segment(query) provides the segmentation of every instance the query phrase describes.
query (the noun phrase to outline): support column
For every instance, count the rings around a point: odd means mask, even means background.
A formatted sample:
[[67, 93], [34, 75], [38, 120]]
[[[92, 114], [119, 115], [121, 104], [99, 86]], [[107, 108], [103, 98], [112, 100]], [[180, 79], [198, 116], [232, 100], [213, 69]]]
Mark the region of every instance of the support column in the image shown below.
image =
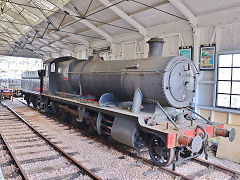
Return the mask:
[[145, 37], [144, 39], [144, 43], [143, 52], [144, 50], [143, 58], [147, 58], [148, 56], [149, 46], [147, 42], [150, 38], [149, 37]]
[[[199, 72], [199, 66], [200, 50], [200, 29], [198, 28], [193, 28], [193, 34], [194, 48], [193, 61]], [[199, 73], [196, 77], [195, 87], [196, 87], [195, 99], [194, 104], [194, 108], [195, 112], [200, 113], [200, 109], [196, 106], [198, 106], [199, 98], [199, 76], [200, 78]]]
[[110, 60], [116, 60], [116, 44], [111, 43], [111, 51]]
[[215, 34], [216, 38], [216, 49], [215, 58], [215, 62], [214, 66], [215, 65], [214, 80], [214, 84], [213, 99], [212, 106], [215, 107], [216, 107], [216, 106], [217, 97], [216, 99], [217, 94], [216, 96], [217, 90], [217, 70], [218, 72], [217, 67], [217, 59], [219, 52], [220, 47], [219, 47], [221, 39], [219, 38], [221, 38], [220, 35], [220, 31], [219, 27], [215, 27], [216, 35]]

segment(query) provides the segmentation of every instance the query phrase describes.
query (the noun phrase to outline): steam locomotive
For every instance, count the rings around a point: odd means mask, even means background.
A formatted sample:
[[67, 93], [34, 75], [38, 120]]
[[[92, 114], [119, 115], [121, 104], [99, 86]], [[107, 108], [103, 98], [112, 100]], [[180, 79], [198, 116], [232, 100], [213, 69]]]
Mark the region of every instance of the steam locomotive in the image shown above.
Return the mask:
[[44, 69], [37, 72], [27, 72], [22, 74], [22, 92], [27, 103], [46, 111], [51, 111], [56, 113], [63, 119], [69, 121], [83, 123], [91, 130], [95, 130], [99, 135], [108, 137], [139, 150], [147, 146], [151, 158], [154, 163], [160, 166], [166, 166], [170, 164], [176, 165], [185, 160], [197, 157], [204, 152], [207, 159], [208, 137], [222, 136], [227, 137], [233, 142], [235, 135], [235, 129], [229, 131], [225, 129], [223, 124], [212, 122], [193, 111], [190, 107], [195, 93], [195, 81], [198, 73], [196, 68], [191, 60], [183, 56], [162, 57], [163, 38], [153, 38], [148, 41], [149, 45], [149, 54], [147, 59], [125, 60], [103, 61], [99, 56], [95, 54], [87, 60], [79, 60], [72, 57], [62, 57], [48, 60], [44, 62]]

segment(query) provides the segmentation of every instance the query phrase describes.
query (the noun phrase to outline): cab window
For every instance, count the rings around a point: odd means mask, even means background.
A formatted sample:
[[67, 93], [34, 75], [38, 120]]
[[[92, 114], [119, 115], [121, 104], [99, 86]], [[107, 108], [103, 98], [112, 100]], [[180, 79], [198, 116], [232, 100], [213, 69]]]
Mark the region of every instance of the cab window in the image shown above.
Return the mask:
[[55, 72], [55, 63], [52, 63], [50, 67], [51, 67], [51, 72]]

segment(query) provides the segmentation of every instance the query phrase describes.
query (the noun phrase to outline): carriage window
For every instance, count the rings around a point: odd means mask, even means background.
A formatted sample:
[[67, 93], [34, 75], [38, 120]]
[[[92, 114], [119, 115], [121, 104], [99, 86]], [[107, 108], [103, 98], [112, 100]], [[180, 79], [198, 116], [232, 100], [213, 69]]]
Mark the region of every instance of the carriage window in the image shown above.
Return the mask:
[[217, 100], [216, 105], [220, 107], [225, 107], [229, 108], [240, 109], [240, 54], [222, 54], [224, 55], [219, 55], [218, 62], [218, 67], [217, 88]]
[[51, 72], [55, 72], [55, 63], [52, 63], [51, 66]]
[[61, 73], [61, 68], [59, 66], [57, 69], [57, 73], [61, 74], [59, 73]]

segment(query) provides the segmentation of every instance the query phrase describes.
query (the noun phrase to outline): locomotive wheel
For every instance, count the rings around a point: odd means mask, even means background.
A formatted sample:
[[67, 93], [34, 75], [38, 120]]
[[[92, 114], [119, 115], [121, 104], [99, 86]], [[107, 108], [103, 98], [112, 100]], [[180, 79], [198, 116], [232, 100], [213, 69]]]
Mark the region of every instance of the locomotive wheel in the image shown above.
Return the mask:
[[65, 122], [66, 118], [66, 114], [65, 110], [61, 109], [60, 110], [60, 119], [58, 119], [62, 122]]
[[34, 108], [38, 107], [37, 106], [37, 104], [36, 100], [33, 100], [32, 103]]
[[161, 167], [167, 166], [167, 165], [171, 164], [173, 160], [175, 155], [174, 150], [173, 148], [169, 149], [165, 147], [165, 144], [161, 137], [153, 136], [150, 140], [148, 148], [150, 156], [153, 162], [157, 165]]
[[56, 111], [56, 114], [59, 121], [61, 119], [61, 115], [62, 115], [61, 109], [58, 108]]
[[27, 104], [30, 105], [30, 99], [28, 99], [30, 98], [26, 99]]
[[78, 127], [79, 126], [79, 122], [75, 119], [77, 119], [77, 116], [71, 114], [71, 119], [70, 124], [74, 127]]
[[37, 103], [37, 109], [38, 109], [42, 108], [40, 106], [40, 100], [37, 100], [36, 105]]

